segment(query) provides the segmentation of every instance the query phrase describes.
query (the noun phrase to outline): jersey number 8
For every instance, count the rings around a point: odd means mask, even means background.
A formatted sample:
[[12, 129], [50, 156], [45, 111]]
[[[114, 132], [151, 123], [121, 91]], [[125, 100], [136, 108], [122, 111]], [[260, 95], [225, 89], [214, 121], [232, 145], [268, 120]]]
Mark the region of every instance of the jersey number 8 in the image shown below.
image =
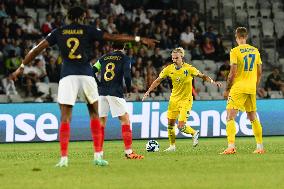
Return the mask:
[[109, 81], [113, 80], [113, 79], [115, 75], [114, 71], [115, 67], [115, 64], [111, 62], [106, 65], [106, 70], [104, 74], [104, 79], [105, 81]]
[[[79, 46], [80, 42], [78, 38], [68, 38], [68, 40], [66, 42], [68, 48], [70, 48], [70, 51], [68, 55], [68, 58], [73, 59], [80, 59], [82, 58], [81, 54], [75, 55], [74, 56], [75, 52]], [[73, 46], [72, 44], [73, 42]]]

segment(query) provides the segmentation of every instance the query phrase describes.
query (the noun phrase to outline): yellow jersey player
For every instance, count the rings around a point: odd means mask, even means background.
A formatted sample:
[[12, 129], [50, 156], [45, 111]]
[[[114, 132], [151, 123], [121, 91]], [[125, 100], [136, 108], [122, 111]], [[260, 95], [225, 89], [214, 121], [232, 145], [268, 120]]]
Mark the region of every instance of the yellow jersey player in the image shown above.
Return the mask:
[[143, 101], [148, 97], [150, 92], [154, 89], [160, 84], [162, 80], [168, 77], [172, 80], [173, 87], [169, 102], [167, 115], [168, 119], [168, 134], [170, 145], [171, 146], [164, 151], [176, 151], [175, 142], [175, 123], [178, 118], [178, 128], [181, 132], [193, 135], [193, 147], [197, 146], [198, 143], [199, 131], [192, 128], [188, 125], [186, 125], [190, 110], [191, 110], [193, 101], [192, 90], [192, 81], [194, 77], [200, 77], [205, 81], [210, 82], [215, 85], [220, 86], [221, 84], [212, 80], [211, 78], [203, 74], [198, 70], [194, 67], [187, 63], [183, 62], [184, 53], [184, 49], [180, 47], [173, 50], [171, 55], [173, 63], [168, 66], [162, 70], [158, 78], [153, 82], [148, 90], [145, 94], [142, 100]]
[[220, 154], [232, 154], [236, 153], [235, 142], [236, 129], [235, 124], [235, 118], [239, 110], [247, 112], [247, 117], [251, 122], [253, 131], [256, 141], [257, 145], [256, 149], [254, 153], [260, 154], [264, 153], [264, 150], [262, 142], [262, 127], [259, 121], [256, 116], [256, 89], [260, 82], [262, 70], [261, 65], [262, 64], [260, 56], [258, 49], [246, 43], [247, 38], [248, 34], [247, 29], [243, 27], [237, 27], [235, 35], [238, 46], [232, 49], [230, 53], [230, 62], [231, 66], [230, 71], [227, 82], [227, 86], [223, 96], [228, 99], [227, 102], [227, 122], [226, 127], [228, 143], [228, 148]]

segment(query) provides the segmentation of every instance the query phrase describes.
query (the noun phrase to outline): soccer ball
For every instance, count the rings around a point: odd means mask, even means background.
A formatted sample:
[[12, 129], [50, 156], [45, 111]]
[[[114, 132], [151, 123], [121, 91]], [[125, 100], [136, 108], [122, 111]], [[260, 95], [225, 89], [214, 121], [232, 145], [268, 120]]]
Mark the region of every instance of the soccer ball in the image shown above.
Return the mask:
[[155, 140], [149, 140], [146, 145], [146, 151], [149, 152], [155, 152], [159, 151], [159, 143]]

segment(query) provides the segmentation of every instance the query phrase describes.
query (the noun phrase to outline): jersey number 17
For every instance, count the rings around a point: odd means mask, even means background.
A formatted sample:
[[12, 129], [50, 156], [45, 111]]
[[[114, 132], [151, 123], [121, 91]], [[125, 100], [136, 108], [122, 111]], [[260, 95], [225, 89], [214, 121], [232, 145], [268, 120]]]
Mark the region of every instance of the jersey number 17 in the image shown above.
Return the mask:
[[[255, 60], [255, 54], [249, 54], [245, 56], [244, 59], [244, 71], [252, 71], [253, 69], [254, 64]], [[249, 61], [250, 58], [250, 63]]]

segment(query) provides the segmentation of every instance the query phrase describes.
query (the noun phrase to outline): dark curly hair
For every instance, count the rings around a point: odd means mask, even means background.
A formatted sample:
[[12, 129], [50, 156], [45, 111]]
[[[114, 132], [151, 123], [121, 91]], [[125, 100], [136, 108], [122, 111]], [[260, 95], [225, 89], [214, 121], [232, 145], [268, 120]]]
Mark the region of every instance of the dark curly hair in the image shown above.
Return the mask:
[[74, 21], [81, 18], [84, 14], [85, 13], [85, 9], [79, 6], [75, 6], [75, 7], [70, 8], [68, 11], [67, 17], [72, 21]]

